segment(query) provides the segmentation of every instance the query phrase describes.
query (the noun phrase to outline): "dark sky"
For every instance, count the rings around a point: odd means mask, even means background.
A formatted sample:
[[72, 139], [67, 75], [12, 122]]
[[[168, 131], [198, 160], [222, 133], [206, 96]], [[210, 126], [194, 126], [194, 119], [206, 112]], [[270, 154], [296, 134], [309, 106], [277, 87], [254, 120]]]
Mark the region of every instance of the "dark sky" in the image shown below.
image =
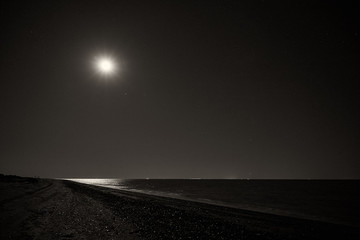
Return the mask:
[[[1, 20], [0, 157], [0, 173], [47, 177], [198, 178], [360, 178], [359, 124], [360, 92], [357, 83], [360, 79], [359, 10], [351, 2], [341, 1], [151, 1], [15, 1], [1, 2]], [[90, 63], [97, 53], [111, 53], [121, 64], [122, 69], [116, 77], [107, 80], [96, 74]]]

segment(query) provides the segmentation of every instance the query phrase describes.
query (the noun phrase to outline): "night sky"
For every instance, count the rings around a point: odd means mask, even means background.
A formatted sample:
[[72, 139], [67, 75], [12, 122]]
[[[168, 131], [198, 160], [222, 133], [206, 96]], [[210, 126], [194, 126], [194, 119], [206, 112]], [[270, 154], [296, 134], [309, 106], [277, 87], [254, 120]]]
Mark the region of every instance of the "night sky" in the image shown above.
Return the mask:
[[[0, 173], [47, 177], [194, 178], [360, 178], [360, 90], [356, 85], [360, 79], [359, 8], [345, 1], [181, 1], [15, 1], [1, 2], [0, 129]], [[95, 71], [92, 61], [99, 54], [112, 55], [117, 61], [119, 70], [115, 77], [103, 77]]]

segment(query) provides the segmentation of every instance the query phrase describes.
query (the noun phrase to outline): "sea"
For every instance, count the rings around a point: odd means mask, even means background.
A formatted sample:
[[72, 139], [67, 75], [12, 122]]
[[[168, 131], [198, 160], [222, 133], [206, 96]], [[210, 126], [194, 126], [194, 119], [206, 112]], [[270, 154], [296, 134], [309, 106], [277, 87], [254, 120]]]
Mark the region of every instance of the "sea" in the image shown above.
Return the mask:
[[185, 200], [215, 205], [272, 214], [334, 223], [360, 227], [360, 180], [259, 180], [237, 179], [65, 179], [67, 180], [124, 191], [134, 192], [158, 196]]

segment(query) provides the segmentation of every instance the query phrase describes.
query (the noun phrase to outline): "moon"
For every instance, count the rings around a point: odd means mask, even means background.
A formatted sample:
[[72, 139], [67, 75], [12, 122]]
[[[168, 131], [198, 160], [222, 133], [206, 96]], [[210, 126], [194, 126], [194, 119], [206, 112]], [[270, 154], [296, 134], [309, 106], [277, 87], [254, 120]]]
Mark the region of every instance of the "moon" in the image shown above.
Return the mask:
[[113, 57], [105, 55], [100, 55], [94, 58], [94, 67], [97, 73], [102, 76], [105, 77], [110, 77], [115, 76], [118, 70], [118, 66], [117, 62]]

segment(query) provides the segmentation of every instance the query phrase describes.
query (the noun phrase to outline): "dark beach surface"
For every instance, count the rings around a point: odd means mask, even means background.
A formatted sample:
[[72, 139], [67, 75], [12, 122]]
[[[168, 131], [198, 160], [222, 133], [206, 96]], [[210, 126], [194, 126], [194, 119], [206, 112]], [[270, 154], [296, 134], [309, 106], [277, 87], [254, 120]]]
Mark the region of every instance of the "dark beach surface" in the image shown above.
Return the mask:
[[216, 205], [277, 215], [294, 217], [348, 225], [359, 225], [360, 221], [360, 181], [354, 180], [263, 180], [257, 179], [253, 180], [239, 179], [71, 179], [72, 181], [122, 190], [127, 191], [192, 201]]
[[[357, 215], [358, 207], [352, 204], [359, 197], [355, 191], [353, 196], [348, 196], [349, 219], [343, 214], [341, 223], [307, 219], [222, 206], [151, 195], [78, 183], [72, 181], [1, 176], [0, 187], [0, 209], [1, 239], [250, 239], [360, 239], [360, 229]], [[343, 204], [344, 197], [339, 197], [339, 206]], [[270, 205], [274, 200], [264, 200], [264, 205], [268, 201]], [[344, 207], [339, 207], [336, 211], [340, 211]], [[356, 185], [359, 181], [352, 181]]]

